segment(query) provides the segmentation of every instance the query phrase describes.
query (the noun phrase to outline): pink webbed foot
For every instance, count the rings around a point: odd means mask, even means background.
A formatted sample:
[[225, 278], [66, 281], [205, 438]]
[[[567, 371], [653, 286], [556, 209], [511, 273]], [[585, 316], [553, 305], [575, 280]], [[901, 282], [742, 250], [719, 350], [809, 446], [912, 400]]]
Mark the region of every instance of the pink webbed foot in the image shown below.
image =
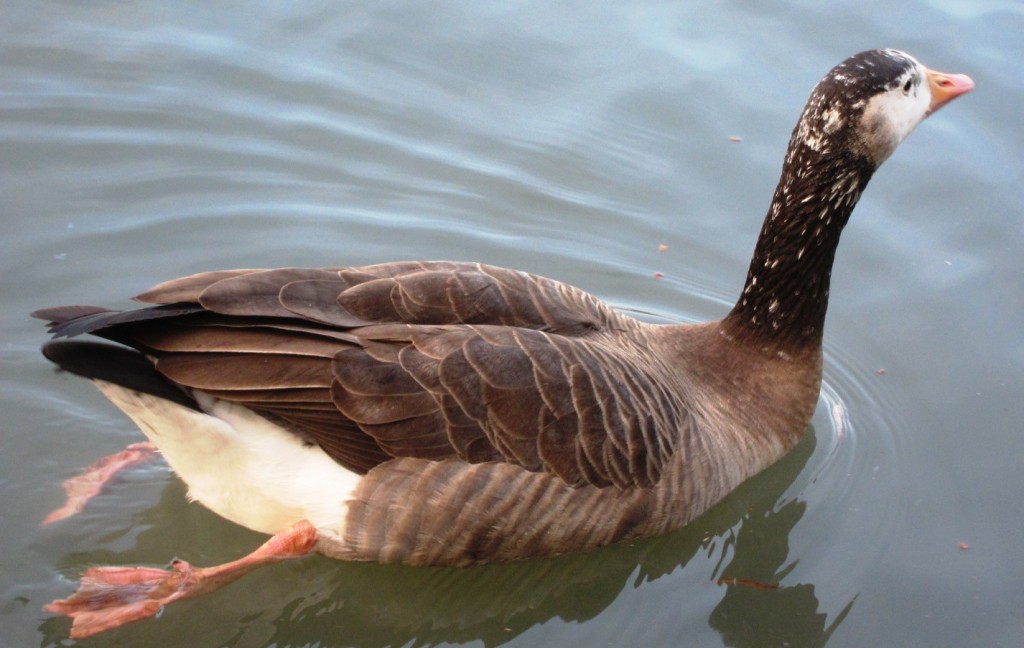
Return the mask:
[[184, 561], [175, 560], [170, 569], [138, 567], [94, 567], [85, 572], [76, 592], [67, 598], [53, 601], [43, 608], [47, 611], [64, 615], [72, 619], [71, 638], [79, 639], [155, 615], [162, 607], [175, 601], [213, 591], [232, 582], [257, 567], [314, 553], [317, 542], [317, 531], [310, 522], [303, 520], [273, 537], [252, 553], [238, 560], [208, 568], [194, 567]]
[[82, 511], [88, 502], [102, 491], [104, 486], [115, 477], [117, 473], [133, 465], [147, 460], [157, 452], [156, 446], [148, 442], [130, 444], [123, 450], [117, 453], [100, 459], [88, 466], [81, 474], [67, 480], [63, 484], [67, 497], [65, 504], [52, 512], [42, 521], [40, 525], [48, 525], [72, 516]]

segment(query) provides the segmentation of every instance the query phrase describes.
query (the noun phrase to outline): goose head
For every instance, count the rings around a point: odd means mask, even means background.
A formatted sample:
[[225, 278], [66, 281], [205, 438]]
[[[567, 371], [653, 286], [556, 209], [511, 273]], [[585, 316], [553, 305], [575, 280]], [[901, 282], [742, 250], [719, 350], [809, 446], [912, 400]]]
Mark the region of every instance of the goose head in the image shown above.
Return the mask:
[[973, 89], [974, 83], [968, 76], [961, 74], [948, 74], [929, 69], [908, 54], [895, 49], [878, 49], [865, 51], [852, 56], [833, 68], [815, 87], [794, 133], [793, 145], [803, 145], [823, 155], [843, 151], [863, 158], [876, 168], [889, 157], [901, 142], [928, 116], [953, 99]]

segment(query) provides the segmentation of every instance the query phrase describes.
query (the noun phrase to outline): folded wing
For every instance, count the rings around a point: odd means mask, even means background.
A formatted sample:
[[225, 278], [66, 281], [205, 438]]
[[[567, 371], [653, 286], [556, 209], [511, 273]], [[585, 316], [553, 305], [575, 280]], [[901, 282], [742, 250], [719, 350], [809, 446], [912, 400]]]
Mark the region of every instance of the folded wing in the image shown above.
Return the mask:
[[579, 290], [535, 275], [477, 264], [448, 262], [408, 262], [354, 268], [242, 270], [206, 273], [164, 283], [136, 298], [156, 306], [123, 313], [79, 306], [42, 310], [35, 315], [51, 321], [55, 337], [92, 333], [135, 348], [154, 359], [156, 370], [174, 383], [245, 405], [321, 447], [344, 466], [362, 473], [396, 456], [515, 463], [530, 471], [547, 471], [574, 485], [652, 487], [691, 423], [686, 410], [654, 376], [669, 374], [643, 342], [641, 325]]

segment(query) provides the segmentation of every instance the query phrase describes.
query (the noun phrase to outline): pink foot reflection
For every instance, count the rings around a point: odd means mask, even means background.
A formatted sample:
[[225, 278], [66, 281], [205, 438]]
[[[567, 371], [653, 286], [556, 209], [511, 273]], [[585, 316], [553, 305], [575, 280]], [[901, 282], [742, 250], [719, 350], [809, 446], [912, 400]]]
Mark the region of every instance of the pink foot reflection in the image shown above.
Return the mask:
[[101, 492], [102, 488], [122, 470], [138, 463], [148, 460], [157, 450], [156, 446], [148, 442], [142, 442], [129, 445], [120, 452], [100, 459], [88, 466], [80, 475], [66, 480], [63, 484], [68, 499], [63, 506], [53, 511], [42, 521], [40, 525], [48, 525], [72, 516], [82, 511], [88, 501]]
[[176, 560], [168, 570], [142, 567], [95, 567], [86, 571], [76, 592], [68, 598], [56, 600], [44, 607], [46, 611], [66, 615], [72, 619], [71, 638], [79, 639], [155, 615], [162, 607], [175, 601], [213, 591], [233, 581], [257, 567], [313, 553], [317, 542], [317, 531], [310, 522], [303, 520], [273, 537], [252, 553], [238, 560], [209, 568], [193, 567], [184, 561]]

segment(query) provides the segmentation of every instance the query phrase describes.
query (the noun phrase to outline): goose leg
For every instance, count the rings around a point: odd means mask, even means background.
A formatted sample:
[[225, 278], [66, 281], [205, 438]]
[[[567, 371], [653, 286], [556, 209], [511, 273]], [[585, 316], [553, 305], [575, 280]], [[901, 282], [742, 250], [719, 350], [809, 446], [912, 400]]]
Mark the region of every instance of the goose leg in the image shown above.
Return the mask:
[[133, 465], [150, 459], [157, 450], [156, 446], [148, 442], [130, 444], [123, 450], [115, 454], [104, 457], [92, 463], [80, 474], [67, 480], [63, 484], [67, 497], [66, 504], [48, 514], [40, 524], [45, 526], [72, 516], [82, 511], [88, 502], [102, 491], [100, 490], [121, 471]]
[[275, 535], [252, 553], [240, 559], [213, 567], [194, 567], [185, 561], [175, 560], [169, 569], [138, 567], [94, 567], [86, 571], [81, 580], [78, 590], [68, 598], [56, 600], [45, 606], [46, 611], [65, 615], [72, 619], [71, 638], [79, 639], [155, 615], [163, 606], [178, 600], [210, 592], [230, 583], [257, 567], [314, 553], [317, 542], [317, 530], [310, 522], [304, 520]]

